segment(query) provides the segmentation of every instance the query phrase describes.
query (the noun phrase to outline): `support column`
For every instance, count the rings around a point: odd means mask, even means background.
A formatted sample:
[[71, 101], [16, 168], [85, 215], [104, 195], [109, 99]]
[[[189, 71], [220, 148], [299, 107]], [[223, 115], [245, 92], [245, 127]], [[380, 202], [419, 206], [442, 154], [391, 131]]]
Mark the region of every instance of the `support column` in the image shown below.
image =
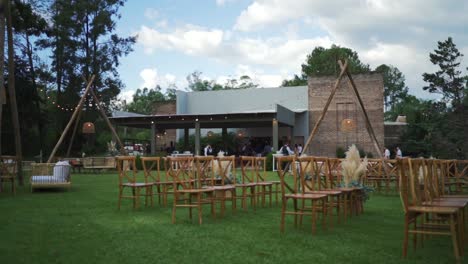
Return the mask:
[[183, 151], [187, 151], [188, 150], [189, 138], [189, 128], [184, 128], [184, 147]]
[[200, 156], [200, 139], [201, 135], [200, 130], [200, 124], [197, 120], [195, 123], [195, 149], [194, 154], [198, 156], [199, 154]]
[[156, 126], [153, 122], [153, 124], [151, 124], [151, 155], [156, 155]]
[[290, 135], [291, 133], [290, 144], [291, 150], [295, 149], [294, 148], [295, 143], [294, 130], [294, 126], [293, 126], [291, 127], [290, 128]]
[[227, 149], [227, 128], [223, 127], [225, 128], [222, 128], [222, 135], [223, 147], [223, 151], [225, 152], [229, 151]]
[[278, 137], [279, 132], [278, 125], [278, 121], [274, 118], [272, 122], [272, 144], [274, 152], [278, 151], [279, 150], [278, 145], [279, 138]]

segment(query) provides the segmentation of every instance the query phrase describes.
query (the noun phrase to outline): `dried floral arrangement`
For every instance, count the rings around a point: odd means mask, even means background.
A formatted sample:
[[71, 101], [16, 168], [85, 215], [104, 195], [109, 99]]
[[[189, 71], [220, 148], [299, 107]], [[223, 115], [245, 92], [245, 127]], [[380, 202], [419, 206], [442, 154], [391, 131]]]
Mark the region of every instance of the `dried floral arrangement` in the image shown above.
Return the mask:
[[345, 160], [341, 163], [342, 171], [342, 179], [343, 181], [341, 185], [343, 187], [354, 187], [361, 188], [364, 192], [364, 199], [367, 200], [369, 196], [368, 195], [369, 192], [373, 191], [373, 189], [369, 187], [362, 184], [362, 180], [367, 170], [368, 161], [367, 157], [361, 160], [359, 151], [354, 144], [349, 147], [348, 151], [346, 152], [346, 156]]

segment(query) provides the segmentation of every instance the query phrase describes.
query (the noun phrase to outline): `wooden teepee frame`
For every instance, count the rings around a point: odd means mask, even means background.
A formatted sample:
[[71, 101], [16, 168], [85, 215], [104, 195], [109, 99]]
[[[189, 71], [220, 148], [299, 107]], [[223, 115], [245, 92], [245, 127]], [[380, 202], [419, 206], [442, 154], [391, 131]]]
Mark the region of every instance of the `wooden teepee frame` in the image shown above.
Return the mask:
[[93, 82], [95, 78], [95, 75], [92, 75], [90, 79], [91, 80], [87, 80], [87, 86], [79, 102], [72, 115], [72, 116], [64, 130], [61, 136], [50, 155], [47, 162], [50, 163], [55, 155], [58, 149], [62, 143], [68, 131], [76, 118], [75, 128], [72, 135], [72, 142], [74, 137], [81, 115], [82, 108], [86, 97], [89, 92], [93, 98], [96, 105], [101, 115], [104, 119], [120, 147], [120, 151], [123, 155], [126, 153], [123, 145], [119, 137], [107, 116], [104, 110], [100, 105], [100, 101], [91, 87]]
[[348, 64], [347, 60], [343, 65], [342, 61], [338, 60], [338, 63], [341, 69], [341, 71], [337, 79], [329, 97], [320, 116], [315, 125], [305, 144], [303, 149], [303, 153], [305, 153], [313, 138], [317, 132], [319, 127], [327, 112], [330, 104], [338, 88], [341, 81], [345, 74], [348, 78], [348, 80], [351, 86], [355, 96], [362, 111], [366, 126], [367, 131], [373, 143], [374, 147], [378, 154], [381, 159], [383, 159], [382, 152], [374, 132], [373, 128], [371, 124], [365, 107], [357, 88], [351, 75], [348, 70]]

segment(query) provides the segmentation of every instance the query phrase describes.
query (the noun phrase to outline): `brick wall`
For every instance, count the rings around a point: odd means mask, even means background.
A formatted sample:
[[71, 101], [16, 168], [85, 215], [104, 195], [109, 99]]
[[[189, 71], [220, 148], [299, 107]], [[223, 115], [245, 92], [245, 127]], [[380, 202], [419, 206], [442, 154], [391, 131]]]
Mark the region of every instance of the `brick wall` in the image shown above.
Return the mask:
[[[364, 119], [360, 107], [349, 83], [347, 78], [343, 78], [338, 89], [318, 130], [308, 149], [309, 154], [332, 157], [336, 157], [336, 149], [340, 147], [346, 150], [352, 144], [356, 144], [361, 151], [371, 152], [375, 158], [379, 155], [376, 152], [366, 128]], [[383, 79], [381, 74], [376, 73], [352, 75], [367, 112], [378, 141], [382, 148], [384, 141], [383, 104]], [[308, 82], [309, 91], [310, 133], [321, 114], [336, 80], [336, 76], [329, 76], [325, 77], [309, 77]], [[348, 131], [342, 131], [342, 119], [350, 119], [355, 125], [355, 129]]]
[[[176, 141], [176, 130], [174, 129], [165, 130], [166, 134], [159, 134], [158, 132], [159, 137], [157, 138], [156, 139], [156, 150], [158, 151], [165, 150], [168, 146], [169, 148], [171, 140], [175, 145]], [[159, 115], [176, 114], [176, 101], [171, 101], [167, 102], [158, 102], [154, 103], [152, 113], [155, 115]]]

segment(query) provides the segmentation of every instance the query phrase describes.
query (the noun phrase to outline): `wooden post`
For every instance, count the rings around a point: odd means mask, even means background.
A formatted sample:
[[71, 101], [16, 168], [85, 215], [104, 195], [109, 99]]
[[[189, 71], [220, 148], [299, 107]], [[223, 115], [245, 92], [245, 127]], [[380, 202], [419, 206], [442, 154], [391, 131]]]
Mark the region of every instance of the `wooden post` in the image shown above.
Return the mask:
[[105, 121], [112, 133], [115, 138], [116, 138], [117, 142], [120, 146], [120, 151], [122, 155], [126, 155], [126, 152], [124, 146], [121, 141], [118, 135], [110, 121], [107, 116], [105, 112], [100, 105], [100, 102], [98, 98], [92, 89], [90, 89], [90, 92], [92, 96], [93, 97], [98, 109]]
[[7, 0], [7, 7], [6, 12], [7, 16], [7, 20], [8, 52], [8, 88], [11, 107], [13, 128], [15, 137], [15, 147], [17, 159], [17, 172], [19, 183], [21, 186], [25, 183], [23, 181], [22, 166], [22, 152], [21, 139], [20, 126], [17, 106], [15, 86], [15, 70], [14, 57], [13, 34], [12, 22], [11, 9], [11, 0]]
[[66, 157], [69, 157], [70, 155], [71, 149], [73, 144], [74, 138], [76, 134], [77, 128], [78, 130], [79, 121], [81, 118], [82, 113], [82, 109], [80, 107], [79, 112], [78, 117], [77, 117], [74, 128], [72, 134], [69, 144], [69, 146], [67, 150]]
[[366, 128], [376, 150], [380, 158], [383, 159], [382, 150], [379, 145], [372, 126], [369, 119], [368, 115], [362, 100], [357, 89], [357, 88], [351, 75], [345, 66], [341, 61], [338, 61], [339, 64], [342, 70], [345, 70], [349, 81], [351, 85], [355, 95], [358, 101], [358, 103], [362, 111], [365, 120], [366, 126]]
[[314, 127], [305, 144], [302, 153], [306, 153], [306, 151], [310, 143], [318, 130], [318, 128], [320, 124], [324, 118], [329, 106], [344, 75], [346, 71], [348, 66], [348, 62], [346, 61], [339, 75], [338, 79], [337, 79], [330, 95], [321, 114], [319, 118], [315, 124]]
[[59, 140], [52, 151], [48, 159], [47, 163], [51, 163], [54, 156], [65, 137], [72, 124], [76, 118], [80, 108], [82, 108], [83, 103], [91, 87], [91, 85], [95, 78], [95, 74], [94, 76], [93, 74], [87, 86], [83, 95], [74, 111], [70, 120], [64, 130]]

